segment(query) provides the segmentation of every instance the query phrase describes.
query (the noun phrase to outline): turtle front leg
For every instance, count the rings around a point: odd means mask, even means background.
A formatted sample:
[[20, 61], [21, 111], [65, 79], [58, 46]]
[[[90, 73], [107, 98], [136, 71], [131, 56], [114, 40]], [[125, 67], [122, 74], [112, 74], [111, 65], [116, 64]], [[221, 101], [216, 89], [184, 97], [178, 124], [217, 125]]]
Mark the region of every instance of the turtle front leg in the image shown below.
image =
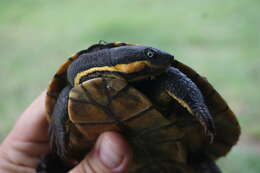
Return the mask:
[[50, 140], [51, 152], [43, 157], [40, 161], [40, 162], [37, 169], [37, 173], [58, 173], [56, 172], [62, 173], [69, 172], [67, 171], [71, 168], [70, 164], [66, 163], [65, 159], [67, 154], [67, 134], [65, 125], [68, 120], [68, 114], [67, 110], [68, 104], [68, 96], [71, 89], [71, 87], [67, 85], [61, 92], [58, 98], [52, 115], [51, 116], [51, 120], [49, 126], [49, 136]]
[[192, 80], [187, 77], [187, 76], [177, 69], [173, 67], [169, 67], [162, 76], [159, 77], [160, 84], [167, 93], [189, 111], [200, 123], [204, 128], [205, 130], [206, 135], [210, 136], [211, 143], [213, 141], [215, 133], [215, 125], [212, 117], [204, 101], [203, 95], [202, 94], [200, 90]]
[[70, 86], [66, 86], [61, 92], [59, 96], [55, 105], [54, 110], [52, 114], [51, 119], [49, 126], [49, 134], [51, 150], [53, 152], [63, 159], [66, 159], [66, 156], [68, 152], [67, 146], [68, 142], [68, 133], [66, 128], [66, 124], [68, 120], [68, 105], [69, 93], [72, 87]]

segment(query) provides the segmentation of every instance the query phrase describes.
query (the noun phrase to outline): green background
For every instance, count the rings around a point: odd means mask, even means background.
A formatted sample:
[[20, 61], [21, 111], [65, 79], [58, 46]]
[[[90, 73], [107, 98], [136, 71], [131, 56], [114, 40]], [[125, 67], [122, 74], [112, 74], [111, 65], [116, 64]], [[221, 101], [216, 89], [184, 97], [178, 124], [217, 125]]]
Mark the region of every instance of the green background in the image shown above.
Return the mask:
[[137, 0], [125, 1], [121, 0], [109, 1], [89, 1], [79, 0], [75, 1], [67, 0], [60, 1], [42, 0], [0, 0], [0, 93], [0, 141], [4, 138], [22, 112], [42, 90], [44, 90], [55, 71], [71, 54], [101, 40], [112, 41], [121, 41], [144, 44], [159, 48], [172, 53], [176, 58], [192, 67], [207, 78], [224, 97], [237, 115], [242, 127], [242, 135], [238, 144], [228, 156], [218, 161], [225, 173], [260, 173], [260, 125], [259, 109], [260, 95], [259, 89], [260, 83], [260, 60], [259, 56], [260, 50], [260, 0], [192, 0], [188, 1], [178, 0], [162, 0], [158, 1], [144, 0]]

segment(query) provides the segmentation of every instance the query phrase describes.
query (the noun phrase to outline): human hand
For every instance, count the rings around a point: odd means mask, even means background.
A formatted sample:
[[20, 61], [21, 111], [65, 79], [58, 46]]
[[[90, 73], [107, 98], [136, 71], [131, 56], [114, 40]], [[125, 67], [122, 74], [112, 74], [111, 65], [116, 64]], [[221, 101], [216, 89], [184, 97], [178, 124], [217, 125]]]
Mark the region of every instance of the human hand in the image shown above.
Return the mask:
[[[35, 173], [41, 157], [50, 151], [48, 135], [48, 123], [46, 119], [46, 113], [44, 104], [46, 92], [43, 92], [25, 111], [17, 122], [13, 129], [0, 146], [0, 172], [9, 173], [17, 172], [28, 173]], [[70, 171], [70, 173], [92, 173], [96, 172], [101, 173], [123, 173], [127, 171], [132, 155], [128, 145], [120, 135], [114, 132], [106, 132], [101, 135], [97, 141], [95, 146], [91, 152], [87, 155], [83, 161]]]

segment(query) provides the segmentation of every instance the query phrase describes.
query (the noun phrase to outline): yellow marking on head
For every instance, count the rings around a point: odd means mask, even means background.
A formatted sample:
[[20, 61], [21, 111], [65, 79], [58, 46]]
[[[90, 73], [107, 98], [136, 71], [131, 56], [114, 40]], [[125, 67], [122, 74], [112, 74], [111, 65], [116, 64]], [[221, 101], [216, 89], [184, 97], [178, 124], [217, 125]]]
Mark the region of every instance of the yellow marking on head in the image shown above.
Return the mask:
[[193, 113], [189, 105], [183, 100], [179, 98], [172, 93], [168, 91], [168, 94], [172, 97], [185, 108], [187, 109], [189, 113], [193, 114]]
[[120, 72], [125, 73], [129, 73], [127, 74], [139, 71], [143, 69], [144, 69], [144, 67], [148, 65], [147, 61], [135, 61], [137, 62], [133, 62], [128, 64], [118, 64], [113, 67], [118, 70]]
[[108, 66], [98, 67], [94, 67], [84, 71], [78, 73], [75, 78], [74, 81], [74, 85], [78, 85], [80, 81], [81, 77], [88, 75], [94, 72], [100, 71], [104, 71], [119, 72], [128, 74], [140, 71], [147, 66], [148, 66], [149, 63], [146, 61], [137, 61], [127, 64], [118, 64], [114, 66]]

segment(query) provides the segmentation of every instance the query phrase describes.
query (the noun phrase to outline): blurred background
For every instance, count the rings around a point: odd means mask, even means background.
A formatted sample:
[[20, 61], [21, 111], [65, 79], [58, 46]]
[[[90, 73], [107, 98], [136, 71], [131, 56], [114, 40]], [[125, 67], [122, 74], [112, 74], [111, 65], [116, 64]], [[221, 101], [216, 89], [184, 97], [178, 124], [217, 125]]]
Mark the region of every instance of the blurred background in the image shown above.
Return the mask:
[[159, 1], [141, 0], [124, 1], [120, 0], [108, 1], [92, 1], [80, 0], [76, 1], [66, 0], [61, 1], [41, 0], [29, 0], [9, 1], [1, 0], [0, 11], [0, 97], [0, 142], [6, 136], [19, 116], [23, 111], [41, 91], [47, 87], [49, 81], [56, 70], [69, 56], [79, 50], [84, 49], [100, 40], [104, 40], [108, 42], [119, 41], [136, 43], [153, 46], [173, 53], [177, 59], [192, 67], [207, 78], [223, 96], [237, 115], [242, 127], [242, 135], [238, 144], [227, 157], [220, 159], [218, 163], [225, 173], [260, 173], [260, 110], [259, 106], [260, 98], [259, 88], [260, 84], [260, 60], [259, 56], [260, 50], [260, 0], [213, 0], [209, 1], [205, 0], [188, 1], [178, 0], [163, 0]]

